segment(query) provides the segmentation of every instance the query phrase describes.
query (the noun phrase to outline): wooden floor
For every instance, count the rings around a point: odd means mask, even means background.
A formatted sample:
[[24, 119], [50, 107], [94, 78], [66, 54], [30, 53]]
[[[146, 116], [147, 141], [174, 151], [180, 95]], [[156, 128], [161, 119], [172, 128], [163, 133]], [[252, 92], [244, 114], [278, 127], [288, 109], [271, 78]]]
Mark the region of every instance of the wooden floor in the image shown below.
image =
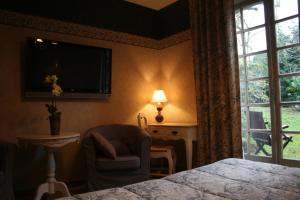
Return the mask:
[[[84, 181], [80, 181], [80, 182], [67, 183], [67, 185], [72, 196], [73, 195], [88, 192], [87, 186], [85, 182]], [[19, 191], [15, 192], [15, 200], [33, 200], [35, 195], [36, 190], [34, 188], [33, 190], [21, 191]], [[156, 170], [151, 170], [151, 175], [150, 179], [158, 179], [168, 175], [168, 173], [167, 175], [168, 169], [157, 170], [155, 169]], [[61, 197], [61, 193], [57, 193], [53, 195], [44, 194], [41, 200], [53, 200], [57, 198]]]
[[[80, 182], [67, 183], [67, 185], [71, 194], [72, 195], [88, 192], [87, 187], [84, 181], [80, 181]], [[35, 195], [36, 190], [28, 190], [26, 191], [16, 191], [15, 194], [15, 200], [33, 200]], [[41, 200], [53, 200], [62, 196], [60, 193], [56, 193], [52, 195], [44, 194]]]

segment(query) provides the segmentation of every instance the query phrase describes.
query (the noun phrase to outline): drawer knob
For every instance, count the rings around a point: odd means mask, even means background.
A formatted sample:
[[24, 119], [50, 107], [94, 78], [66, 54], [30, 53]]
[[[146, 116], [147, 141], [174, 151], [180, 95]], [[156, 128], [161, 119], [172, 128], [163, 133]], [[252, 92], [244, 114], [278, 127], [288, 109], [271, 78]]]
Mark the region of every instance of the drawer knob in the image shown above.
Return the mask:
[[178, 133], [178, 131], [173, 131], [171, 132], [173, 135], [177, 135]]
[[158, 132], [158, 130], [154, 130], [151, 132], [156, 133]]

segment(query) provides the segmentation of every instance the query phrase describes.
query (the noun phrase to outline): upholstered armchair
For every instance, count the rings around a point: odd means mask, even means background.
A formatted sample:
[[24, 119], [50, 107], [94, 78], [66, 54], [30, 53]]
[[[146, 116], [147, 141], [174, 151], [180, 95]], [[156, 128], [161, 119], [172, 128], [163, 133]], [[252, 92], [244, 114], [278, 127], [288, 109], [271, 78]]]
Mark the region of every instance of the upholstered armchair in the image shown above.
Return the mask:
[[0, 199], [7, 200], [14, 200], [13, 184], [12, 179], [13, 158], [14, 150], [15, 147], [14, 144], [4, 143], [1, 142], [0, 145]]
[[150, 173], [150, 155], [151, 137], [142, 129], [133, 125], [126, 125], [116, 124], [114, 125], [104, 125], [95, 127], [88, 130], [84, 136], [83, 141], [83, 146], [86, 158], [88, 175], [88, 187], [90, 191], [114, 187], [117, 187], [142, 181], [149, 179]]

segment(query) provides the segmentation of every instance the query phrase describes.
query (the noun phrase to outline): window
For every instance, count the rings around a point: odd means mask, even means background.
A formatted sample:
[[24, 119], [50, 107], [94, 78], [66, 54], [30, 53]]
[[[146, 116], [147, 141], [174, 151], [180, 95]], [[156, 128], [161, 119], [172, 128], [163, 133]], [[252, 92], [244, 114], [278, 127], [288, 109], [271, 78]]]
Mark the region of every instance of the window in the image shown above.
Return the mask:
[[280, 163], [295, 163], [299, 164], [300, 158], [300, 57], [298, 0], [264, 0], [248, 3], [244, 3], [236, 8], [236, 27], [239, 59], [240, 81], [241, 106], [243, 147], [245, 157], [250, 159], [259, 157], [263, 159]]

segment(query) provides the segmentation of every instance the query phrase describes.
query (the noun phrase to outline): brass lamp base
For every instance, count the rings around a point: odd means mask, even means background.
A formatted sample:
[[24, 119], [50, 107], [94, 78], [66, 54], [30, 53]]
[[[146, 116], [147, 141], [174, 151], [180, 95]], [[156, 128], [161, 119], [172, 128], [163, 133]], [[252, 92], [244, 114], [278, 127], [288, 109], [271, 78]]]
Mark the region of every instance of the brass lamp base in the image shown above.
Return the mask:
[[158, 114], [155, 118], [155, 119], [157, 122], [161, 122], [165, 119], [164, 118], [162, 115]]
[[164, 117], [161, 115], [162, 107], [157, 107], [158, 114], [155, 118], [156, 121], [160, 123], [164, 120]]

